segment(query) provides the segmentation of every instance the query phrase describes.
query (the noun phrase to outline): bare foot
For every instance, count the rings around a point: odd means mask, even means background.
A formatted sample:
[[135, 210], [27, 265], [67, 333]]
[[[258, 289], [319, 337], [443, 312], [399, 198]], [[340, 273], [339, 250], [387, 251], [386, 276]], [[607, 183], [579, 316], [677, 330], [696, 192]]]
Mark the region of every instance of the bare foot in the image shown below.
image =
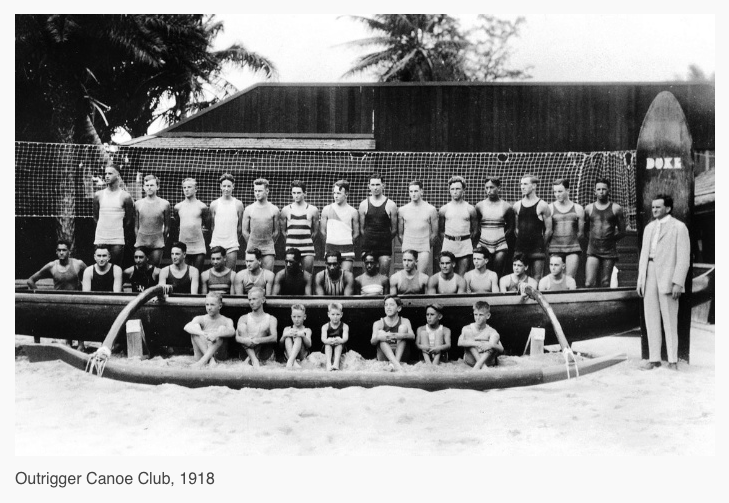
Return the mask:
[[214, 357], [210, 359], [209, 364], [210, 367], [214, 367], [218, 365], [218, 363], [217, 361]]
[[333, 366], [328, 362], [327, 361], [326, 370], [329, 371], [333, 370]]
[[300, 369], [301, 368], [302, 368], [300, 364], [295, 360], [293, 363], [294, 368]]

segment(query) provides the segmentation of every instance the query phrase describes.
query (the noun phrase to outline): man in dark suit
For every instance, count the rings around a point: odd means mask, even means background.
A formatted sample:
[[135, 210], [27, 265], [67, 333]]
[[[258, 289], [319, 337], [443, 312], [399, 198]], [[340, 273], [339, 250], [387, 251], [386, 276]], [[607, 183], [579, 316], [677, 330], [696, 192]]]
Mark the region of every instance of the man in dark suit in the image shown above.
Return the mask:
[[644, 309], [649, 349], [649, 360], [642, 364], [641, 369], [650, 370], [660, 366], [662, 341], [661, 324], [662, 319], [665, 332], [669, 369], [677, 370], [678, 322], [679, 297], [684, 291], [684, 286], [690, 263], [690, 241], [688, 229], [685, 224], [670, 215], [673, 207], [673, 201], [671, 195], [657, 194], [652, 202], [652, 214], [654, 218], [645, 228], [642, 241], [637, 288], [638, 294], [644, 298]]

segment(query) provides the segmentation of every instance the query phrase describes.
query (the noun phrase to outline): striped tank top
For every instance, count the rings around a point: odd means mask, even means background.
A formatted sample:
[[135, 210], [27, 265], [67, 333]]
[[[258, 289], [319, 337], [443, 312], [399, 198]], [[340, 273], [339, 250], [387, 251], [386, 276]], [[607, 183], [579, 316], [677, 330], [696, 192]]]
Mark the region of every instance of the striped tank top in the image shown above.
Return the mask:
[[230, 292], [232, 282], [231, 279], [231, 272], [230, 270], [225, 274], [221, 276], [215, 275], [212, 268], [209, 271], [207, 286], [209, 292], [219, 292], [225, 294]]
[[344, 293], [344, 284], [343, 279], [344, 275], [344, 271], [341, 271], [339, 277], [336, 281], [332, 281], [330, 276], [328, 270], [325, 270], [324, 279], [324, 289], [325, 295], [330, 296], [342, 296]]
[[504, 201], [500, 201], [496, 204], [492, 204], [487, 199], [479, 206], [480, 210], [480, 225], [481, 231], [479, 244], [484, 247], [491, 253], [502, 250], [506, 250], [508, 248], [505, 236], [505, 221], [504, 217], [505, 211], [505, 205], [508, 206]]
[[289, 207], [289, 212], [287, 222], [287, 229], [286, 248], [295, 248], [299, 250], [302, 256], [314, 256], [315, 252], [314, 245], [312, 238], [312, 223], [308, 217], [308, 211], [309, 205], [307, 204], [303, 214], [298, 215], [294, 213], [294, 207], [292, 203]]

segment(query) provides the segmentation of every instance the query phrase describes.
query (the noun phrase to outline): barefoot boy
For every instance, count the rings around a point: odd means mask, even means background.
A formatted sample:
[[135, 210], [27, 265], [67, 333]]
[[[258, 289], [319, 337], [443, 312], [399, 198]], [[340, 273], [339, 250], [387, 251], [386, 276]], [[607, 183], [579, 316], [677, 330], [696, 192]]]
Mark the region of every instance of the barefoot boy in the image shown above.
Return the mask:
[[388, 295], [384, 301], [385, 317], [373, 323], [373, 328], [371, 344], [377, 347], [377, 360], [382, 361], [389, 360], [393, 368], [399, 371], [403, 370], [400, 364], [402, 358], [407, 347], [407, 341], [416, 338], [409, 320], [401, 317], [399, 314], [402, 308], [402, 301], [398, 296]]
[[287, 359], [286, 368], [302, 368], [298, 361], [303, 361], [308, 355], [308, 351], [311, 346], [311, 339], [312, 333], [311, 329], [304, 327], [303, 323], [306, 318], [306, 307], [300, 304], [296, 304], [291, 307], [291, 318], [294, 325], [284, 328], [280, 344], [284, 346], [285, 355]]
[[259, 287], [253, 287], [248, 293], [248, 301], [252, 312], [239, 317], [235, 339], [244, 347], [247, 357], [245, 361], [250, 363], [254, 368], [259, 368], [261, 359], [265, 360], [269, 359], [273, 352], [273, 347], [277, 339], [277, 319], [264, 311], [263, 306], [265, 302], [265, 292]]
[[441, 325], [443, 306], [438, 303], [432, 303], [426, 307], [426, 325], [419, 327], [417, 331], [416, 342], [417, 347], [421, 350], [423, 358], [426, 363], [439, 364], [441, 359], [441, 355], [449, 350], [451, 346], [451, 333], [450, 329]]
[[504, 349], [500, 342], [500, 337], [497, 331], [488, 325], [487, 322], [491, 315], [490, 310], [490, 305], [484, 301], [479, 301], [474, 304], [473, 310], [475, 322], [463, 328], [463, 329], [458, 341], [458, 346], [465, 348], [464, 357], [464, 361], [476, 370], [481, 369], [485, 363], [487, 367], [498, 365], [497, 359], [499, 354], [503, 353]]
[[322, 326], [321, 333], [321, 339], [326, 359], [326, 365], [327, 371], [335, 370], [339, 370], [341, 355], [346, 350], [345, 345], [349, 337], [349, 329], [348, 325], [342, 322], [343, 309], [341, 303], [336, 302], [328, 304], [328, 315], [330, 322]]
[[201, 368], [209, 362], [211, 366], [217, 364], [214, 355], [222, 345], [225, 339], [236, 335], [232, 319], [220, 315], [220, 310], [222, 306], [222, 295], [218, 292], [209, 292], [205, 299], [206, 315], [197, 316], [183, 328], [190, 335], [196, 362], [193, 366]]

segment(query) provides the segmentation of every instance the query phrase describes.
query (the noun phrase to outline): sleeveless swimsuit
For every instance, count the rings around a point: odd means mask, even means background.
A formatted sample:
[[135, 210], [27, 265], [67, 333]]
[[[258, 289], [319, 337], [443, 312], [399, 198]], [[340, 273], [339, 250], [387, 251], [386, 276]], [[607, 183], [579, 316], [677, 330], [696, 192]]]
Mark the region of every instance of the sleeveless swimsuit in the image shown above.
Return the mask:
[[209, 292], [219, 292], [225, 294], [229, 294], [232, 282], [231, 279], [231, 271], [221, 276], [213, 275], [213, 269], [209, 270], [207, 286]]
[[[430, 236], [431, 226], [429, 220], [429, 216], [433, 212], [428, 210], [433, 206], [426, 203], [421, 211], [417, 211], [412, 207], [406, 212], [401, 213], [404, 223], [402, 250], [414, 250], [418, 252], [426, 252], [430, 251]], [[404, 218], [407, 213], [408, 217]]]
[[202, 210], [207, 208], [205, 204], [199, 201], [194, 204], [183, 201], [177, 208], [179, 219], [179, 241], [185, 243], [187, 247], [187, 255], [191, 255], [206, 254], [205, 242], [202, 230]]
[[500, 200], [500, 204], [491, 204], [487, 199], [484, 204], [481, 204], [481, 216], [480, 223], [481, 231], [479, 240], [479, 244], [484, 247], [492, 254], [501, 250], [507, 250], [508, 248], [505, 236], [504, 202]]
[[165, 199], [158, 198], [153, 202], [146, 197], [135, 202], [135, 208], [139, 222], [139, 226], [134, 247], [144, 246], [153, 249], [159, 249], [164, 248], [165, 243], [163, 230], [164, 226], [164, 211], [165, 205], [169, 203]]
[[99, 199], [99, 217], [95, 234], [94, 244], [121, 245], [125, 244], [123, 223], [125, 212], [122, 201], [122, 194], [126, 192], [120, 189], [112, 193], [107, 188], [101, 191]]
[[361, 286], [361, 295], [366, 296], [370, 296], [383, 295], [384, 291], [382, 284], [369, 284]]
[[364, 223], [363, 250], [368, 251], [373, 251], [376, 260], [381, 256], [392, 256], [392, 250], [391, 221], [386, 209], [388, 199], [386, 198], [380, 206], [374, 206], [368, 197], [367, 204], [367, 210]]
[[91, 291], [104, 292], [113, 292], [114, 283], [113, 264], [106, 273], [102, 274], [98, 273], [95, 266], [92, 266]]
[[515, 251], [523, 253], [530, 259], [539, 259], [545, 257], [544, 248], [544, 236], [543, 238], [544, 222], [538, 217], [537, 208], [541, 199], [538, 199], [536, 203], [531, 206], [527, 207], [522, 204], [518, 216], [518, 235], [516, 239]]
[[613, 203], [609, 203], [606, 209], [600, 210], [593, 204], [591, 213], [589, 214], [590, 222], [590, 229], [587, 253], [589, 255], [605, 259], [618, 259], [615, 237], [618, 218], [613, 211]]
[[[389, 333], [397, 334], [401, 323], [402, 319], [403, 318], [399, 317], [397, 323], [392, 326], [387, 325], [385, 318], [381, 318], [383, 326], [382, 330]], [[398, 340], [388, 341], [388, 343], [394, 353], [397, 347]]]
[[243, 279], [242, 283], [244, 291], [246, 294], [254, 287], [259, 287], [265, 291], [266, 291], [266, 282], [264, 276], [264, 270], [261, 268], [257, 277], [253, 277], [248, 269], [245, 269], [237, 274], [242, 274]]
[[334, 251], [339, 251], [343, 259], [353, 260], [354, 256], [354, 248], [352, 236], [351, 218], [343, 218], [338, 212], [336, 203], [329, 206], [330, 210], [328, 218], [326, 231], [327, 235], [325, 247], [325, 252]]
[[226, 249], [226, 253], [239, 250], [239, 245], [237, 230], [238, 226], [237, 199], [232, 199], [228, 201], [219, 198], [214, 220], [214, 227], [210, 247], [220, 246]]
[[404, 271], [399, 271], [393, 275], [394, 281], [391, 281], [391, 284], [397, 284], [397, 294], [421, 294], [425, 293], [425, 288], [421, 286], [421, 276], [426, 276], [422, 273], [417, 272], [412, 278], [408, 278]]
[[563, 253], [567, 254], [574, 253], [580, 253], [581, 251], [578, 239], [578, 224], [579, 218], [576, 212], [574, 202], [568, 211], [564, 212], [560, 211], [555, 203], [551, 203], [550, 207], [552, 214], [553, 232], [549, 247], [549, 253]]
[[294, 205], [292, 203], [289, 207], [289, 215], [286, 223], [287, 229], [286, 248], [295, 248], [299, 250], [302, 256], [315, 256], [315, 250], [312, 238], [312, 223], [308, 218], [308, 211], [309, 205], [307, 204], [303, 214], [299, 215], [293, 213], [294, 209]]
[[470, 233], [470, 215], [468, 210], [470, 205], [466, 203], [458, 204], [452, 204], [452, 202], [445, 205], [445, 221], [444, 238], [442, 246], [442, 251], [451, 251], [457, 259], [473, 254], [473, 248]]
[[171, 266], [168, 266], [167, 284], [172, 285], [174, 293], [191, 293], [191, 280], [189, 272], [190, 272], [190, 266], [187, 267], [182, 277], [178, 278], [173, 275], [172, 272]]
[[455, 275], [449, 280], [445, 280], [442, 276], [442, 274], [438, 273], [438, 294], [444, 294], [442, 293], [448, 294], [455, 293], [457, 288], [456, 275]]
[[74, 259], [69, 259], [69, 265], [62, 271], [59, 261], [55, 260], [53, 265], [50, 270], [50, 273], [53, 280], [54, 290], [62, 290], [66, 291], [73, 290], [81, 290], [81, 283], [79, 279], [78, 271], [74, 263]]
[[340, 277], [334, 283], [331, 279], [328, 270], [324, 270], [324, 289], [325, 295], [330, 296], [340, 296], [344, 295], [344, 283], [343, 279], [344, 275], [344, 271], [340, 271]]
[[260, 249], [263, 255], [275, 255], [275, 251], [273, 239], [273, 218], [276, 211], [277, 207], [269, 202], [264, 205], [253, 203], [248, 207], [250, 218], [250, 235], [248, 241], [246, 250], [250, 250], [254, 248]]
[[134, 267], [130, 278], [131, 288], [133, 292], [141, 292], [148, 288], [157, 284], [153, 276], [155, 267], [151, 265], [144, 270]]
[[281, 283], [280, 295], [297, 295], [301, 296], [305, 295], [306, 281], [303, 270], [296, 275], [289, 275], [287, 270], [285, 271]]
[[[334, 337], [343, 338], [343, 323], [340, 322], [339, 326], [335, 329], [331, 328], [331, 323], [327, 323], [327, 327], [326, 331], [327, 335], [327, 338], [336, 338]], [[346, 352], [347, 349], [346, 344], [342, 344], [342, 353]], [[326, 350], [322, 347], [322, 353]]]

